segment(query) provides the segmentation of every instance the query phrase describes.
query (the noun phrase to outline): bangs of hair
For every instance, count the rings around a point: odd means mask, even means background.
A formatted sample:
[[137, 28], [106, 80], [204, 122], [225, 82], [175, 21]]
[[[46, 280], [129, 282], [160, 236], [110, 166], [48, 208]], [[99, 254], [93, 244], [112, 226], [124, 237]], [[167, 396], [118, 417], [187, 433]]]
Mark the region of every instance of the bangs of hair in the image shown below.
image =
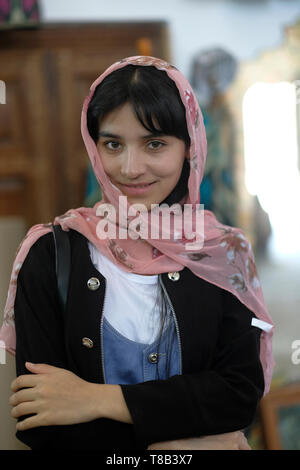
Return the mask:
[[97, 144], [99, 136], [99, 126], [103, 117], [110, 112], [129, 101], [135, 112], [137, 118], [143, 127], [151, 133], [159, 135], [169, 135], [174, 136], [184, 141], [187, 146], [191, 144], [187, 128], [185, 116], [185, 108], [181, 100], [179, 92], [174, 82], [167, 75], [164, 71], [159, 70], [152, 66], [139, 66], [129, 65], [115, 71], [106, 77], [97, 87], [88, 108], [87, 116], [88, 128], [90, 135]]

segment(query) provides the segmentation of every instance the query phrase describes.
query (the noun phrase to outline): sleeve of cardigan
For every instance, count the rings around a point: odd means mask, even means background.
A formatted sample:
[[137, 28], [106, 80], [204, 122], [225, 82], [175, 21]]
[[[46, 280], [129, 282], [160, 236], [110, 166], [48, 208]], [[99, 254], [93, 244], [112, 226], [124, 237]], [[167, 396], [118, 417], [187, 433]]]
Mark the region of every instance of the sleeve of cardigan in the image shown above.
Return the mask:
[[251, 319], [256, 316], [232, 294], [223, 289], [222, 296], [224, 301], [222, 326], [213, 362], [209, 369], [190, 374], [175, 375], [166, 380], [157, 380], [129, 385], [121, 385], [124, 397], [132, 417], [135, 431], [141, 442], [152, 443], [188, 437], [224, 433], [243, 429], [250, 425], [253, 420], [259, 401], [263, 394], [264, 388], [264, 379], [262, 366], [260, 360], [260, 329], [251, 326]]
[[[15, 304], [16, 350], [16, 376], [30, 373], [25, 366], [26, 360], [35, 363], [44, 363], [63, 368], [69, 369], [65, 350], [63, 318], [60, 310], [55, 269], [55, 255], [52, 233], [43, 236], [32, 246], [19, 272]], [[126, 436], [130, 436], [130, 430], [131, 424], [121, 423], [112, 420], [100, 418], [89, 422], [70, 425], [39, 427], [16, 432], [16, 437], [21, 441], [34, 450], [53, 449], [58, 450], [100, 450], [116, 441], [116, 424], [121, 436], [125, 436], [123, 440], [126, 449]], [[18, 421], [22, 420], [31, 415], [19, 417]]]
[[[16, 375], [18, 376], [31, 373], [25, 367], [26, 360], [35, 363], [46, 363], [58, 367], [65, 368], [66, 363], [63, 342], [63, 328], [59, 315], [60, 311], [57, 292], [55, 288], [56, 282], [55, 272], [52, 268], [52, 257], [46, 247], [45, 238], [53, 235], [49, 234], [42, 237], [31, 247], [18, 274], [16, 296], [14, 306], [16, 337]], [[57, 436], [57, 426], [33, 428], [25, 431], [16, 431], [16, 437], [33, 449], [52, 448], [53, 443]], [[25, 420], [29, 415], [19, 417], [17, 421]]]

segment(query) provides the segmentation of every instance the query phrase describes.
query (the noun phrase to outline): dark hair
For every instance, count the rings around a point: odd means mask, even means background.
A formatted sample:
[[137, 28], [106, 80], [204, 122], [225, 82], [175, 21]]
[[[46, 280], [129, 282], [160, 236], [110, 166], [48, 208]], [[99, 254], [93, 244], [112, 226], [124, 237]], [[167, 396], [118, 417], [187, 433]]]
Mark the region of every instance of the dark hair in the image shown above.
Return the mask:
[[[190, 145], [190, 138], [188, 133], [185, 115], [185, 108], [181, 100], [179, 92], [173, 80], [170, 79], [166, 73], [152, 66], [128, 65], [113, 72], [104, 79], [96, 88], [87, 111], [87, 127], [93, 140], [97, 144], [99, 137], [99, 125], [104, 116], [118, 107], [128, 102], [132, 105], [138, 119], [145, 129], [154, 134], [161, 135], [161, 134], [174, 136], [184, 141], [187, 149]], [[178, 182], [173, 190], [162, 203], [170, 205], [177, 203], [188, 193], [188, 180], [190, 172], [189, 162], [184, 158], [182, 172]], [[154, 118], [158, 122], [159, 129], [154, 126]]]
[[[190, 145], [190, 139], [187, 128], [185, 113], [185, 108], [181, 100], [177, 87], [164, 71], [159, 70], [152, 66], [128, 65], [111, 73], [97, 86], [87, 111], [87, 124], [89, 133], [96, 144], [99, 138], [99, 128], [101, 121], [107, 114], [123, 104], [130, 102], [136, 114], [137, 118], [146, 130], [158, 136], [162, 134], [174, 136], [184, 141], [187, 149]], [[190, 166], [188, 160], [184, 159], [181, 175], [177, 184], [173, 190], [162, 203], [171, 205], [180, 201], [188, 192], [188, 180], [190, 172]], [[168, 330], [170, 310], [167, 309], [168, 301], [163, 288], [159, 281], [155, 305], [159, 307], [161, 321], [158, 346], [159, 351], [162, 335], [167, 327]], [[171, 329], [167, 335], [166, 362], [166, 377], [169, 377], [170, 359], [169, 351], [170, 342], [174, 340], [175, 329]], [[158, 363], [156, 363], [156, 377], [159, 378]], [[154, 119], [158, 124], [159, 128], [155, 128]]]

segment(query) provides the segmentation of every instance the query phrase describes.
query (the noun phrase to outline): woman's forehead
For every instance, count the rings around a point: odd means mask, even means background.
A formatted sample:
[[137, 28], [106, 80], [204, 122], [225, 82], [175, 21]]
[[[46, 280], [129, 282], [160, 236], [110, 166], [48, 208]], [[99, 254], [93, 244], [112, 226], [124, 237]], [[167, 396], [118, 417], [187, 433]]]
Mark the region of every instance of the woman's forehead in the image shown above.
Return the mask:
[[145, 139], [154, 136], [164, 135], [159, 126], [157, 120], [153, 117], [153, 123], [156, 127], [155, 131], [146, 129], [138, 119], [131, 103], [127, 103], [112, 111], [102, 118], [99, 123], [99, 136], [103, 137], [122, 138], [126, 134], [138, 134], [140, 139]]

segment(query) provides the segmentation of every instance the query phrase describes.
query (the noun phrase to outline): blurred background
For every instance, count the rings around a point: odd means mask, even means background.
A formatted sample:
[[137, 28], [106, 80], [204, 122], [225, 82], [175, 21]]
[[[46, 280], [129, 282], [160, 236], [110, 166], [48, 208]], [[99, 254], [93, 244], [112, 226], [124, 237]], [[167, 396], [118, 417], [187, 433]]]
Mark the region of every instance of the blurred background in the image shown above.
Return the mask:
[[[243, 228], [252, 244], [267, 306], [275, 324], [273, 348], [276, 364], [270, 393], [261, 403], [254, 423], [248, 431], [249, 444], [255, 449], [300, 449], [300, 182], [299, 123], [300, 83], [300, 0], [153, 0], [149, 2], [114, 0], [108, 1], [94, 0], [0, 0], [0, 292], [1, 324], [15, 252], [27, 231], [33, 224], [50, 222], [56, 216], [71, 208], [93, 205], [102, 196], [90, 169], [88, 157], [80, 134], [80, 119], [82, 103], [92, 82], [113, 62], [131, 55], [152, 55], [169, 61], [183, 72], [194, 89], [204, 116], [208, 141], [208, 151], [205, 175], [200, 187], [201, 201], [221, 222]], [[28, 449], [15, 436], [15, 420], [10, 417], [10, 384], [16, 375], [13, 356], [1, 354], [0, 362], [0, 449]]]

